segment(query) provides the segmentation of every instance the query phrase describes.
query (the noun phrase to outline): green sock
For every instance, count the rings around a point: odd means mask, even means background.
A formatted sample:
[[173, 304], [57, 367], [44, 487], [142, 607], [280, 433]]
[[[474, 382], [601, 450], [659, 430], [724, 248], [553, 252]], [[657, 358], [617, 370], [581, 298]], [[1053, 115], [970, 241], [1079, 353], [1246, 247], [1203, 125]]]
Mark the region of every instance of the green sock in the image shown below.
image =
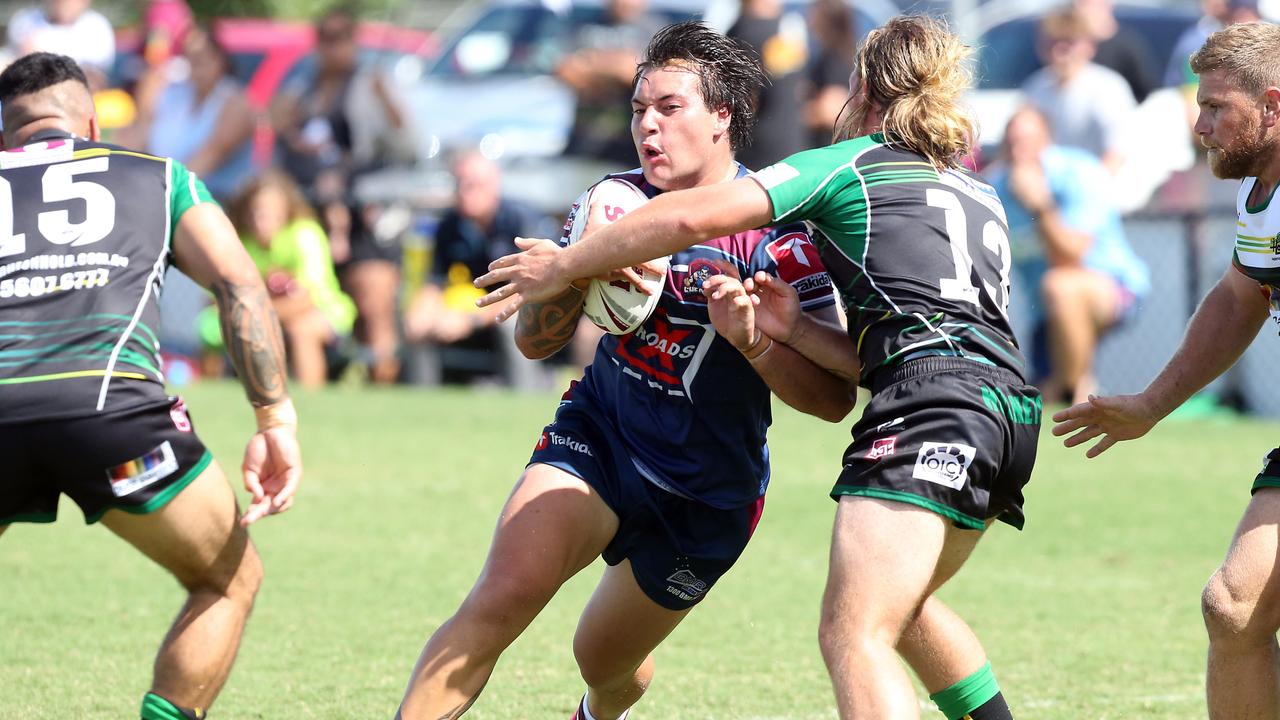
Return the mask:
[[1012, 720], [1012, 716], [1004, 700], [988, 661], [975, 673], [951, 686], [930, 696], [943, 714], [950, 720]]
[[202, 708], [187, 709], [182, 708], [162, 697], [153, 693], [149, 692], [143, 698], [140, 712], [141, 720], [202, 720], [207, 716]]

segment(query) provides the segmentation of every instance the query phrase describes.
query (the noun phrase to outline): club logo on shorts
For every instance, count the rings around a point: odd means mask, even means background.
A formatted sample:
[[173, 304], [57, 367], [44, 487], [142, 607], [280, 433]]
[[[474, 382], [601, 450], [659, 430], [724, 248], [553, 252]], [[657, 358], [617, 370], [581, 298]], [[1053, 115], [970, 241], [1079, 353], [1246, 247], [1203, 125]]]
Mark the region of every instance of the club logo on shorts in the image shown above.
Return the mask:
[[665, 588], [667, 592], [678, 597], [684, 601], [693, 601], [707, 591], [708, 587], [706, 582], [697, 578], [689, 569], [681, 569], [668, 577], [667, 581], [672, 584]]
[[169, 441], [166, 441], [152, 451], [143, 456], [106, 470], [113, 494], [118, 497], [123, 497], [167, 477], [178, 470], [179, 466]]
[[588, 444], [570, 437], [556, 433], [552, 431], [544, 431], [535, 449], [540, 451], [545, 449], [550, 446], [559, 446], [564, 447], [572, 451], [592, 457], [594, 456]]
[[192, 426], [187, 411], [184, 400], [180, 398], [171, 406], [170, 412], [170, 416], [177, 430], [187, 433], [192, 432]]
[[890, 428], [904, 425], [905, 421], [905, 417], [897, 417], [892, 420], [881, 424], [876, 427], [876, 432], [882, 432]]
[[542, 434], [535, 447], [535, 451], [541, 451], [546, 449], [549, 443], [548, 433], [545, 430]]
[[974, 447], [958, 443], [923, 442], [917, 457], [913, 478], [935, 483], [957, 490], [963, 487], [968, 480], [967, 471], [977, 453]]
[[881, 438], [874, 441], [870, 450], [865, 456], [866, 459], [875, 461], [895, 453], [896, 445], [896, 436], [892, 436], [887, 438]]

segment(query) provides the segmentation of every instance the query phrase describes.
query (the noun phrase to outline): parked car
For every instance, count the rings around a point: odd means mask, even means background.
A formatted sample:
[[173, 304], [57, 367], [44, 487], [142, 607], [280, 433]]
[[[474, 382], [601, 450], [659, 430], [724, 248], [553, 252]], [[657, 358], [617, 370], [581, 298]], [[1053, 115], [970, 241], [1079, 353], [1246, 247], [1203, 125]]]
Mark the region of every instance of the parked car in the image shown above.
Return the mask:
[[[212, 22], [214, 36], [230, 55], [234, 74], [244, 84], [248, 102], [260, 115], [255, 140], [255, 160], [264, 165], [270, 160], [274, 135], [265, 113], [272, 99], [286, 83], [302, 75], [315, 72], [314, 51], [316, 40], [312, 23], [264, 18], [219, 18]], [[361, 21], [357, 26], [356, 42], [360, 49], [359, 61], [363, 64], [379, 63], [399, 81], [406, 83], [416, 80], [424, 63], [438, 51], [438, 42], [434, 33], [398, 26], [387, 22]], [[116, 87], [128, 87], [143, 73], [142, 34], [138, 29], [130, 27], [117, 30], [117, 55], [109, 83]]]
[[[418, 206], [435, 207], [449, 201], [452, 183], [444, 171], [442, 158], [450, 149], [475, 145], [504, 164], [507, 191], [548, 212], [561, 212], [572, 200], [577, 191], [614, 168], [602, 163], [562, 157], [573, 123], [576, 104], [574, 93], [554, 76], [556, 66], [569, 49], [578, 28], [600, 21], [604, 12], [603, 0], [574, 0], [554, 3], [531, 0], [488, 0], [467, 5], [441, 29], [441, 51], [426, 67], [407, 99], [419, 137], [420, 163], [412, 172], [395, 170], [361, 179], [358, 193], [379, 197], [398, 194]], [[726, 31], [738, 14], [738, 0], [650, 0], [648, 10], [670, 23], [700, 17], [717, 30]], [[854, 4], [856, 28], [864, 34], [898, 11], [891, 0], [858, 0]], [[804, 0], [787, 0], [786, 10], [803, 19]]]

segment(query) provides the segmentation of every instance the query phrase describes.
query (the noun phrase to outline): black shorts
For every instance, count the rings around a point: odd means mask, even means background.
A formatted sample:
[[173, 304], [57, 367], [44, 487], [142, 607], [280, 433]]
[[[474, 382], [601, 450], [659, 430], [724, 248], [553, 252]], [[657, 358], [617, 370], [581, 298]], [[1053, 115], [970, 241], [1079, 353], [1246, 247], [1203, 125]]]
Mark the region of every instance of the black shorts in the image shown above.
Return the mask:
[[854, 440], [846, 452], [843, 470], [830, 495], [835, 499], [847, 494], [913, 503], [950, 519], [959, 528], [981, 529], [994, 517], [1021, 529], [1024, 523], [1022, 487], [1029, 481], [1036, 454], [1042, 411], [1040, 393], [1009, 371], [962, 358], [934, 357], [911, 361], [878, 374], [870, 403], [853, 429]]
[[671, 610], [684, 610], [698, 603], [740, 556], [753, 533], [763, 511], [764, 496], [742, 508], [719, 509], [658, 487], [638, 472], [623, 440], [600, 415], [587, 409], [571, 388], [565, 395], [552, 424], [546, 426], [529, 462], [551, 465], [582, 479], [598, 493], [619, 518], [619, 528], [601, 555], [609, 566], [629, 559], [633, 575], [642, 591], [657, 604]]
[[56, 519], [59, 495], [65, 493], [81, 508], [87, 523], [97, 522], [107, 510], [114, 508], [139, 515], [155, 511], [171, 500], [211, 463], [211, 455], [196, 435], [181, 398], [169, 398], [163, 401], [88, 417], [3, 426], [0, 436], [0, 455], [6, 458], [5, 467], [0, 470], [0, 525], [16, 522], [52, 522]]

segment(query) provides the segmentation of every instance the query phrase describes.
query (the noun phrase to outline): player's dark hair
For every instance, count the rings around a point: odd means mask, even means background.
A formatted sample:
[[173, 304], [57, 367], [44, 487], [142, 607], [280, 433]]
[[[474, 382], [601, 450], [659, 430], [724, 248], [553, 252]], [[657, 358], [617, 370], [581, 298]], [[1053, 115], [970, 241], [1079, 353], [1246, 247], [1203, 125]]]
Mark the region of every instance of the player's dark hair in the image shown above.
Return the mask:
[[665, 27], [652, 37], [638, 65], [632, 84], [633, 92], [643, 73], [650, 70], [676, 64], [688, 65], [700, 77], [700, 89], [705, 106], [712, 111], [727, 106], [731, 114], [729, 131], [730, 147], [736, 151], [749, 145], [757, 119], [755, 107], [756, 99], [766, 80], [759, 58], [749, 46], [715, 31], [698, 21], [685, 21]]
[[12, 63], [0, 74], [0, 104], [6, 104], [15, 98], [31, 94], [68, 81], [77, 81], [88, 89], [89, 84], [83, 71], [74, 60], [67, 56], [44, 52], [38, 52], [23, 56]]

